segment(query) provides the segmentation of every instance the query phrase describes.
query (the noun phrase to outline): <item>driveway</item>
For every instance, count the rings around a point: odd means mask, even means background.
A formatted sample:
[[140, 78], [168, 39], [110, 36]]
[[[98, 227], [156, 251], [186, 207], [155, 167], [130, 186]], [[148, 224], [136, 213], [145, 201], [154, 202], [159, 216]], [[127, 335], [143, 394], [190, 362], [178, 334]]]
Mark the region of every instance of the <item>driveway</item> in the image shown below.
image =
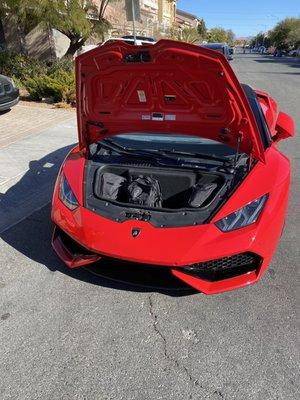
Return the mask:
[[48, 203], [53, 190], [53, 186], [59, 167], [71, 144], [76, 142], [75, 111], [69, 110], [55, 109], [45, 105], [30, 104], [22, 102], [9, 111], [0, 115], [0, 233], [17, 222]]
[[[13, 178], [2, 192], [0, 222], [8, 214], [2, 211], [4, 203], [9, 216], [7, 221], [3, 222], [0, 243], [0, 358], [0, 394], [1, 399], [56, 400], [64, 399], [111, 400], [186, 400], [190, 399], [231, 400], [293, 400], [300, 398], [299, 375], [299, 264], [300, 254], [299, 171], [300, 137], [282, 143], [281, 148], [292, 160], [293, 176], [289, 213], [284, 234], [276, 254], [264, 278], [256, 285], [236, 291], [213, 296], [205, 296], [182, 287], [165, 290], [161, 281], [158, 289], [150, 289], [143, 286], [137, 287], [96, 276], [86, 270], [71, 271], [66, 269], [53, 253], [50, 247], [51, 226], [49, 218], [51, 189], [58, 167], [70, 145], [75, 141], [75, 125], [73, 116], [68, 120], [28, 137], [18, 138], [16, 142], [0, 150], [1, 176]], [[299, 110], [300, 65], [274, 61], [269, 57], [250, 55], [236, 55], [232, 65], [243, 82], [269, 91], [279, 102], [282, 109], [292, 114], [299, 130], [300, 115]], [[151, 281], [151, 275], [144, 278], [145, 285]], [[30, 201], [26, 197], [29, 189]]]
[[73, 110], [68, 110], [53, 108], [45, 104], [31, 103], [22, 101], [15, 107], [13, 107], [10, 111], [1, 113], [0, 116], [0, 148], [4, 148], [13, 143], [22, 140], [22, 139], [44, 131], [52, 127], [69, 120], [74, 112]]

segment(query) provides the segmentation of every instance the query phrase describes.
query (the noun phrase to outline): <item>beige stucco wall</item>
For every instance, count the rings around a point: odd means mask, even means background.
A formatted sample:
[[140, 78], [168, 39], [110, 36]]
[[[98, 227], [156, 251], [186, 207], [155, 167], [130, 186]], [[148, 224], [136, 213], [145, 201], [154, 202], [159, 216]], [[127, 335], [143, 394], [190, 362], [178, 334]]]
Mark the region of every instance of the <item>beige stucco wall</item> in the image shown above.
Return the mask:
[[52, 41], [51, 34], [51, 30], [44, 28], [41, 24], [37, 26], [26, 35], [25, 40], [27, 52], [29, 56], [42, 60], [51, 60], [55, 59], [55, 54]]
[[[140, 0], [141, 12], [141, 21], [136, 21], [136, 28], [137, 34], [147, 35], [152, 36], [161, 30], [166, 32], [175, 21], [176, 15], [176, 0], [170, 2], [167, 0]], [[126, 21], [125, 2], [123, 1], [115, 1], [108, 5], [105, 16], [111, 23], [114, 26], [110, 33], [111, 35], [116, 36], [127, 34], [132, 34], [132, 22]], [[99, 4], [99, 0], [94, 0], [96, 4]]]
[[55, 29], [52, 29], [52, 38], [54, 46], [54, 50], [57, 58], [61, 58], [66, 52], [69, 46], [70, 42], [69, 38], [60, 32]]
[[14, 16], [10, 16], [5, 19], [3, 24], [5, 37], [6, 45], [8, 49], [18, 53], [26, 53], [30, 56], [36, 58], [44, 60], [48, 60], [53, 58], [54, 54], [51, 45], [51, 38], [49, 30], [43, 28], [39, 25], [26, 35], [23, 35], [21, 31], [18, 29], [18, 25], [16, 21]]
[[23, 52], [34, 58], [42, 60], [54, 60], [63, 56], [66, 52], [70, 42], [68, 38], [57, 30], [45, 28], [42, 24], [38, 25], [25, 36], [23, 36], [17, 27], [17, 23], [13, 23], [15, 17], [11, 17], [4, 21], [4, 27], [5, 39], [7, 48], [15, 52]]
[[158, 17], [159, 21], [166, 24], [171, 25], [175, 22], [176, 14], [176, 0], [171, 1], [169, 0], [158, 0]]

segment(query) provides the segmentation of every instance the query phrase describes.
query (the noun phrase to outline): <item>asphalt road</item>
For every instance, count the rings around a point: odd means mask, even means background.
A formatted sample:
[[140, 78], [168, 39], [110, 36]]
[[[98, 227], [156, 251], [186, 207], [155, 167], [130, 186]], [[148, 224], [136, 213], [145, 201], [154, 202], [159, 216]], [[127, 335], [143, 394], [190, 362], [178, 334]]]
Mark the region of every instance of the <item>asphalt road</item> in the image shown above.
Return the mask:
[[[1, 234], [0, 251], [0, 399], [54, 400], [58, 399], [119, 400], [186, 400], [190, 399], [239, 400], [294, 400], [300, 398], [299, 378], [299, 260], [300, 251], [299, 172], [300, 136], [281, 144], [281, 148], [292, 159], [293, 177], [290, 206], [285, 230], [277, 252], [267, 273], [260, 283], [244, 289], [215, 296], [207, 296], [189, 291], [138, 288], [97, 277], [86, 271], [71, 272], [65, 269], [50, 248], [50, 236], [49, 205], [43, 208]], [[267, 90], [278, 100], [281, 108], [294, 116], [300, 129], [300, 61], [250, 55], [236, 55], [232, 65], [242, 82]]]

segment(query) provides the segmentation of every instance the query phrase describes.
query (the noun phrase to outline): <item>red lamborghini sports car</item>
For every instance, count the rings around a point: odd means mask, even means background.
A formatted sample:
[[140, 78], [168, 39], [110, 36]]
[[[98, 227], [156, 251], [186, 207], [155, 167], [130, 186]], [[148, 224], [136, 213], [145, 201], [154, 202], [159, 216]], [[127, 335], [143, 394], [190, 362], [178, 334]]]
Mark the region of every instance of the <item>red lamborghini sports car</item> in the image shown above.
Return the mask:
[[211, 294], [239, 288], [257, 282], [263, 274], [271, 260], [282, 232], [287, 208], [290, 179], [290, 162], [277, 148], [278, 141], [294, 136], [294, 122], [288, 115], [278, 111], [276, 101], [268, 94], [239, 83], [229, 64], [222, 54], [203, 47], [162, 39], [157, 44], [134, 47], [121, 42], [104, 45], [78, 56], [76, 62], [77, 110], [79, 143], [69, 154], [63, 163], [55, 186], [52, 209], [54, 228], [52, 244], [56, 252], [69, 268], [78, 268], [105, 259], [129, 263], [138, 272], [141, 265], [166, 268], [176, 277], [201, 292]]

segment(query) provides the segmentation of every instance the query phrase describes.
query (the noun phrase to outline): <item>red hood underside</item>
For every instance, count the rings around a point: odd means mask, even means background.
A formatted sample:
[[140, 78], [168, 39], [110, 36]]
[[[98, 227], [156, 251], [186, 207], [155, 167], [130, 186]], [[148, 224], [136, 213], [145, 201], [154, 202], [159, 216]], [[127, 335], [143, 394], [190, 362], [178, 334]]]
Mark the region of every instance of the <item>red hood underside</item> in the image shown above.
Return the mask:
[[76, 64], [77, 108], [79, 142], [81, 149], [97, 140], [120, 133], [131, 132], [148, 132], [188, 134], [213, 139], [236, 148], [239, 137], [241, 142], [240, 150], [264, 162], [264, 151], [255, 119], [245, 94], [228, 62], [222, 54], [209, 49], [185, 43], [161, 39], [157, 44], [137, 47], [123, 43], [113, 43], [98, 47], [77, 57]]

